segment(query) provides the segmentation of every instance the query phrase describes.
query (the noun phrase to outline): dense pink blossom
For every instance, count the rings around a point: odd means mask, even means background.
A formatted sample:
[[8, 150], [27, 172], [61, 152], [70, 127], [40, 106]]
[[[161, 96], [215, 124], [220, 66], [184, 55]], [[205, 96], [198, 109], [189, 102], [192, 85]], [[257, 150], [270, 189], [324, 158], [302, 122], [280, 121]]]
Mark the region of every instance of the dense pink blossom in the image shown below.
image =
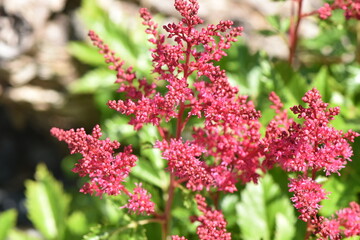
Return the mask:
[[197, 228], [197, 234], [200, 240], [231, 240], [231, 233], [226, 232], [226, 222], [223, 215], [220, 211], [216, 210], [211, 210], [207, 205], [204, 197], [199, 194], [198, 193], [195, 197], [199, 210], [204, 214], [195, 218], [192, 220], [200, 222], [200, 224]]
[[195, 144], [188, 141], [184, 142], [180, 139], [178, 140], [174, 139], [170, 139], [170, 143], [165, 140], [157, 142], [155, 146], [161, 150], [163, 158], [168, 161], [168, 169], [180, 178], [188, 178], [187, 187], [193, 190], [200, 190], [204, 187], [208, 187], [212, 182], [212, 177], [206, 169], [204, 162], [200, 161], [199, 158], [205, 150], [205, 149]]
[[184, 237], [181, 237], [177, 235], [173, 235], [172, 238], [172, 240], [188, 240]]
[[360, 205], [355, 202], [351, 202], [349, 208], [345, 208], [340, 210], [336, 213], [338, 217], [339, 218], [337, 218], [340, 224], [343, 228], [344, 235], [347, 237], [356, 236], [360, 236]]
[[130, 199], [129, 199], [127, 204], [122, 207], [129, 209], [130, 212], [137, 213], [144, 213], [149, 215], [150, 214], [154, 213], [154, 208], [155, 204], [151, 201], [151, 194], [149, 193], [143, 188], [141, 183], [139, 184], [136, 183], [136, 187], [134, 188], [133, 193], [129, 194]]
[[323, 7], [321, 7], [318, 11], [320, 18], [325, 19], [331, 16], [331, 12], [336, 9], [340, 9], [344, 10], [344, 14], [347, 19], [354, 18], [360, 20], [360, 1], [358, 0], [334, 0], [334, 2], [330, 4], [329, 3], [325, 3]]
[[[258, 120], [260, 113], [256, 111], [251, 101], [247, 101], [247, 97], [237, 95], [238, 89], [230, 86], [224, 73], [220, 71], [216, 71], [216, 73], [209, 74], [209, 78], [214, 82], [198, 82], [195, 86], [199, 92], [198, 99], [193, 110], [189, 114], [199, 115], [203, 114], [205, 118], [205, 122], [204, 127], [194, 129], [193, 137], [195, 142], [207, 149], [206, 155], [214, 158], [214, 162], [212, 170], [214, 178], [220, 181], [216, 181], [219, 189], [232, 192], [236, 190], [235, 184], [239, 179], [245, 183], [251, 181], [257, 181], [258, 175], [256, 171], [260, 168], [259, 156], [260, 124]], [[218, 178], [220, 168], [223, 176], [230, 176], [226, 179], [222, 179]]]
[[[179, 178], [186, 180], [187, 187], [193, 190], [200, 190], [211, 186], [216, 187], [220, 190], [232, 192], [236, 191], [235, 184], [240, 180], [245, 183], [249, 181], [257, 182], [261, 155], [259, 149], [260, 131], [259, 112], [255, 110], [253, 103], [245, 97], [238, 94], [239, 90], [229, 84], [225, 71], [214, 65], [214, 61], [218, 61], [227, 54], [225, 52], [242, 32], [242, 27], [232, 27], [233, 21], [221, 21], [217, 24], [201, 28], [198, 26], [204, 22], [197, 15], [199, 6], [196, 0], [175, 0], [175, 7], [183, 17], [180, 22], [167, 24], [164, 28], [166, 35], [160, 32], [150, 13], [145, 9], [140, 9], [140, 14], [146, 27], [146, 33], [150, 36], [149, 40], [154, 46], [151, 50], [155, 82], [150, 83], [145, 79], [138, 79], [131, 66], [126, 68], [124, 63], [94, 32], [90, 31], [89, 35], [95, 46], [99, 48], [110, 68], [117, 72], [117, 82], [120, 86], [118, 92], [125, 92], [126, 99], [108, 102], [109, 107], [123, 114], [131, 116], [130, 122], [137, 131], [145, 124], [152, 124], [158, 127], [166, 140], [158, 141], [156, 145], [163, 153], [163, 157], [168, 160], [168, 169]], [[194, 116], [204, 119], [203, 125], [193, 129], [193, 140], [182, 142], [180, 134], [188, 120]], [[176, 137], [167, 136], [168, 132], [161, 125], [170, 120], [175, 117], [179, 123]], [[156, 85], [157, 81], [165, 82], [166, 91], [160, 90]], [[166, 40], [170, 37], [174, 42]]]
[[327, 3], [325, 3], [323, 7], [322, 5], [322, 7], [318, 9], [319, 17], [323, 19], [326, 19], [332, 15], [332, 10], [331, 6]]
[[[328, 104], [323, 102], [319, 93], [315, 88], [306, 93], [302, 100], [309, 105], [307, 109], [302, 106], [294, 106], [291, 110], [301, 118], [305, 120], [301, 125], [292, 121], [283, 122], [284, 120], [278, 121], [274, 121], [267, 130], [267, 136], [264, 140], [264, 149], [267, 159], [264, 163], [268, 166], [277, 162], [285, 171], [295, 171], [306, 172], [310, 170], [314, 172], [322, 170], [328, 175], [331, 173], [336, 173], [343, 168], [350, 159], [353, 153], [350, 143], [358, 134], [350, 130], [346, 134], [328, 125], [335, 116], [339, 114], [339, 107], [328, 108]], [[277, 128], [277, 124], [283, 125]]]
[[322, 216], [322, 221], [319, 221], [319, 225], [317, 227], [320, 229], [316, 231], [319, 233], [317, 234], [321, 237], [317, 239], [319, 240], [328, 240], [326, 239], [335, 240], [339, 240], [341, 239], [340, 224], [338, 220], [336, 219], [331, 219], [323, 218]]
[[[102, 39], [93, 31], [89, 31], [89, 36], [94, 46], [100, 49], [100, 53], [103, 55], [106, 63], [110, 64], [109, 68], [117, 72], [116, 78], [116, 83], [119, 83], [120, 86], [118, 90], [120, 92], [124, 92], [128, 98], [133, 99], [138, 99], [144, 96], [145, 97], [154, 94], [155, 83], [151, 84], [147, 83], [146, 79], [137, 79], [136, 73], [133, 71], [132, 67], [125, 68], [124, 66], [125, 62], [120, 59], [120, 58], [116, 56], [115, 52], [110, 49], [108, 45], [104, 43]], [[138, 86], [134, 86], [134, 80], [139, 82]]]
[[350, 207], [342, 209], [336, 212], [336, 216], [329, 219], [320, 216], [320, 220], [314, 225], [318, 228], [317, 232], [320, 237], [319, 239], [323, 240], [328, 239], [335, 240], [342, 239], [342, 236], [349, 237], [360, 236], [360, 206], [355, 202], [350, 202]]
[[119, 148], [120, 144], [116, 141], [112, 141], [107, 138], [103, 140], [98, 139], [102, 136], [100, 126], [95, 126], [91, 135], [87, 135], [83, 128], [77, 129], [71, 129], [67, 131], [57, 128], [51, 128], [51, 134], [60, 140], [66, 142], [72, 154], [79, 153], [84, 157], [77, 162], [73, 171], [83, 177], [88, 176], [91, 180], [82, 187], [81, 192], [92, 194], [101, 195], [105, 193], [109, 195], [116, 195], [126, 190], [122, 183], [129, 174], [132, 167], [134, 167], [137, 160], [136, 156], [132, 154], [132, 150], [131, 146], [125, 147], [123, 151], [115, 154], [114, 150]]
[[294, 206], [300, 213], [299, 219], [300, 219], [306, 222], [308, 221], [316, 215], [321, 206], [318, 204], [323, 200], [327, 198], [327, 193], [322, 187], [322, 185], [316, 182], [310, 178], [301, 178], [296, 179], [290, 179], [289, 188], [289, 192], [293, 192], [294, 196], [291, 199], [294, 204]]

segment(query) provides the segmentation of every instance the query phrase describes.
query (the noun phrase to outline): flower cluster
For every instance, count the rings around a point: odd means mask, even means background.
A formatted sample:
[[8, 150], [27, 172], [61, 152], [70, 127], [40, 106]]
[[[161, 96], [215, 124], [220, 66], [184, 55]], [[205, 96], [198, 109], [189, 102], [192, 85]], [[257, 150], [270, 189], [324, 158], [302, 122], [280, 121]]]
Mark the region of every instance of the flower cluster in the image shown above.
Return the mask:
[[344, 229], [344, 233], [346, 237], [355, 236], [356, 236], [360, 235], [360, 205], [355, 202], [351, 202], [350, 204], [350, 208], [346, 208], [338, 211], [337, 214], [337, 222], [338, 220], [340, 227], [341, 225]]
[[151, 194], [150, 194], [143, 188], [141, 183], [139, 184], [136, 183], [136, 187], [134, 188], [133, 193], [130, 193], [130, 198], [128, 202], [123, 208], [127, 208], [130, 212], [137, 213], [145, 213], [150, 214], [154, 213], [154, 208], [155, 204], [151, 201]]
[[318, 232], [322, 239], [326, 239], [331, 238], [329, 239], [334, 240], [341, 239], [342, 235], [346, 237], [359, 236], [360, 234], [360, 205], [355, 202], [351, 202], [349, 208], [345, 208], [340, 210], [336, 213], [337, 216], [331, 219], [322, 218], [319, 224], [319, 232]]
[[[225, 240], [231, 240], [231, 233], [226, 232], [226, 222], [223, 215], [220, 211], [210, 209], [207, 205], [205, 198], [198, 193], [195, 197], [196, 203], [197, 201], [198, 209], [204, 214], [197, 217], [193, 217], [192, 221], [197, 221], [201, 223], [197, 228], [197, 234], [200, 240], [216, 240], [220, 239]], [[173, 240], [181, 240], [185, 239], [177, 236], [173, 236]]]
[[204, 151], [204, 149], [195, 144], [191, 144], [188, 140], [184, 144], [182, 139], [177, 140], [172, 138], [169, 143], [165, 140], [157, 142], [155, 146], [160, 149], [163, 153], [163, 157], [168, 161], [168, 167], [169, 171], [173, 172], [177, 177], [182, 178], [188, 178], [187, 187], [195, 191], [200, 190], [205, 186], [209, 186], [213, 181], [211, 176], [206, 169], [204, 163], [198, 159]]
[[[350, 130], [346, 134], [328, 125], [330, 122], [339, 112], [339, 107], [328, 108], [328, 104], [323, 102], [319, 93], [315, 88], [306, 93], [302, 100], [310, 106], [306, 109], [300, 105], [292, 108], [293, 113], [298, 115], [298, 118], [305, 119], [301, 125], [290, 120], [274, 119], [267, 129], [266, 138], [263, 139], [265, 148], [264, 148], [266, 159], [265, 163], [268, 167], [276, 163], [280, 165], [285, 171], [292, 172], [314, 173], [323, 170], [328, 175], [332, 173], [336, 173], [346, 165], [352, 155], [352, 149], [350, 144], [358, 134]], [[276, 128], [277, 123], [282, 125]]]
[[[120, 87], [119, 91], [127, 91], [131, 93], [128, 100], [108, 101], [109, 107], [132, 117], [129, 123], [133, 125], [136, 130], [149, 123], [157, 126], [164, 140], [156, 144], [163, 152], [163, 157], [169, 161], [169, 170], [179, 177], [188, 179], [187, 186], [193, 190], [200, 190], [204, 187], [214, 186], [220, 190], [232, 192], [236, 190], [235, 183], [240, 180], [245, 183], [251, 181], [257, 181], [258, 177], [257, 171], [260, 167], [259, 155], [260, 125], [258, 120], [260, 114], [246, 96], [240, 96], [236, 87], [230, 86], [226, 76], [225, 71], [214, 65], [214, 61], [218, 61], [227, 54], [223, 51], [229, 48], [242, 31], [241, 27], [232, 28], [232, 21], [222, 21], [216, 25], [210, 25], [199, 30], [195, 27], [204, 22], [197, 15], [199, 6], [197, 1], [175, 0], [175, 7], [183, 17], [179, 24], [172, 23], [164, 26], [168, 38], [173, 39], [176, 44], [167, 43], [165, 35], [160, 33], [149, 12], [145, 9], [139, 10], [144, 23], [147, 27], [146, 31], [150, 36], [149, 42], [156, 46], [151, 50], [153, 61], [154, 73], [158, 74], [155, 81], [165, 81], [167, 90], [165, 94], [153, 84], [149, 84], [142, 78], [139, 87], [135, 87], [134, 81], [137, 77], [130, 69], [122, 70], [123, 62], [113, 54], [113, 53], [93, 31], [89, 34], [94, 44], [117, 72]], [[180, 141], [181, 133], [189, 119], [194, 116], [204, 119], [204, 127], [193, 128], [193, 140], [185, 142]], [[170, 120], [175, 117], [178, 121], [176, 136], [165, 135], [169, 132], [162, 127], [162, 123]], [[207, 157], [215, 159], [211, 165], [206, 164]], [[200, 161], [200, 154], [205, 158]], [[189, 79], [194, 78], [191, 85]]]
[[294, 196], [290, 199], [294, 202], [294, 206], [300, 213], [300, 219], [306, 222], [316, 215], [320, 207], [319, 202], [327, 198], [327, 194], [320, 184], [316, 182], [310, 178], [301, 178], [299, 179], [291, 179], [289, 185], [289, 192], [294, 192]]
[[172, 240], [188, 240], [186, 238], [182, 236], [183, 237], [181, 237], [177, 235], [173, 235], [172, 238]]
[[277, 115], [270, 123], [267, 129], [266, 136], [262, 140], [263, 152], [266, 158], [263, 164], [269, 168], [276, 164], [283, 168], [286, 172], [296, 172], [298, 177], [290, 178], [289, 191], [295, 193], [291, 199], [295, 207], [300, 213], [299, 218], [312, 226], [313, 232], [332, 239], [340, 239], [340, 226], [350, 229], [352, 227], [347, 227], [339, 220], [330, 220], [317, 216], [321, 201], [327, 198], [328, 193], [321, 187], [323, 186], [315, 181], [317, 172], [324, 171], [326, 175], [333, 173], [338, 173], [347, 163], [352, 155], [352, 149], [349, 142], [353, 142], [355, 137], [359, 135], [351, 130], [345, 133], [330, 126], [330, 122], [335, 116], [339, 114], [339, 107], [328, 108], [328, 104], [322, 101], [320, 93], [315, 88], [306, 93], [302, 100], [308, 104], [308, 109], [300, 105], [291, 108], [292, 112], [297, 115], [299, 119], [303, 119], [303, 123], [297, 123], [292, 119], [288, 118], [287, 112], [282, 109], [283, 106], [278, 96], [273, 93], [269, 96], [274, 105], [271, 107], [276, 110]]
[[356, 0], [335, 0], [332, 4], [326, 3], [322, 7], [318, 9], [318, 13], [321, 19], [326, 19], [332, 15], [332, 11], [336, 9], [340, 9], [344, 10], [344, 14], [347, 19], [354, 18], [360, 20], [360, 1]]
[[104, 140], [100, 140], [102, 135], [100, 127], [98, 125], [94, 127], [91, 135], [87, 135], [83, 128], [77, 129], [71, 129], [67, 131], [57, 128], [52, 128], [50, 133], [60, 141], [64, 141], [68, 144], [71, 154], [80, 153], [83, 158], [76, 163], [73, 172], [77, 173], [82, 177], [90, 177], [90, 182], [84, 184], [80, 191], [86, 194], [95, 194], [99, 196], [103, 194], [116, 195], [124, 193], [130, 196], [129, 202], [125, 207], [132, 211], [137, 211], [143, 213], [149, 213], [153, 212], [154, 207], [147, 192], [138, 185], [134, 190], [134, 194], [130, 193], [123, 184], [125, 178], [128, 177], [132, 167], [136, 166], [137, 157], [133, 155], [131, 146], [125, 147], [123, 151], [116, 154], [114, 150], [120, 148], [120, 143], [111, 140], [107, 138]]

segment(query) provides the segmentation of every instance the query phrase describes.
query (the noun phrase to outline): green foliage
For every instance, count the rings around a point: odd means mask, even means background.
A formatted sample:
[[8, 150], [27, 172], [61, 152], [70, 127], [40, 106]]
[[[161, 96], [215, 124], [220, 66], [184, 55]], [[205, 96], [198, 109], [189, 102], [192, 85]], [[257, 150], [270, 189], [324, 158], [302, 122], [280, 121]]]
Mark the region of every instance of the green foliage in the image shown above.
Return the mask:
[[286, 194], [280, 190], [279, 186], [272, 179], [270, 175], [265, 175], [258, 184], [248, 183], [241, 194], [241, 201], [236, 204], [237, 222], [241, 230], [241, 237], [246, 240], [248, 239], [254, 240], [259, 239], [268, 240], [272, 239], [281, 240], [293, 239], [295, 234], [295, 227], [294, 225], [296, 221], [293, 208]]
[[26, 188], [26, 196], [27, 200], [26, 205], [28, 210], [29, 218], [37, 229], [48, 239], [65, 239], [65, 221], [68, 211], [70, 197], [64, 193], [62, 185], [54, 179], [52, 175], [48, 171], [45, 165], [40, 164], [36, 171], [35, 177], [36, 181], [27, 180], [25, 184]]
[[13, 228], [16, 223], [17, 214], [16, 210], [12, 209], [11, 209], [4, 212], [0, 213], [0, 240], [5, 240], [8, 235], [9, 231]]

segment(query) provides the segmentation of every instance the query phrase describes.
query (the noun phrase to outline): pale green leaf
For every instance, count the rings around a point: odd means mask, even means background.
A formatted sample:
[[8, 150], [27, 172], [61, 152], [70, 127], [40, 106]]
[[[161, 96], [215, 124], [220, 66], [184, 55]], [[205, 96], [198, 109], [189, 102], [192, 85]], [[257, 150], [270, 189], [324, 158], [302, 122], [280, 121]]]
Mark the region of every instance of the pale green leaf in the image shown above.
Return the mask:
[[0, 240], [5, 240], [8, 235], [9, 231], [13, 228], [16, 222], [17, 215], [17, 211], [15, 209], [11, 209], [0, 213]]
[[115, 76], [115, 72], [105, 68], [98, 68], [91, 71], [90, 71], [84, 75], [79, 79], [71, 84], [69, 88], [72, 93], [93, 93], [97, 91], [101, 88], [103, 88], [116, 87], [115, 82], [116, 78]]
[[71, 232], [76, 235], [81, 235], [79, 236], [86, 234], [88, 231], [89, 230], [88, 221], [85, 214], [83, 212], [79, 211], [75, 211], [68, 217], [66, 222], [68, 230]]
[[241, 195], [241, 201], [236, 206], [236, 210], [238, 217], [237, 222], [241, 230], [243, 239], [256, 240], [268, 240], [272, 239], [285, 240], [294, 238], [295, 231], [294, 224], [296, 220], [293, 209], [287, 196], [282, 193], [279, 186], [272, 179], [270, 175], [266, 175], [258, 184], [248, 183]]
[[68, 49], [71, 55], [72, 55], [80, 61], [89, 65], [96, 66], [106, 65], [105, 61], [102, 55], [100, 54], [98, 49], [85, 43], [79, 42], [72, 42], [68, 45]]
[[48, 239], [63, 239], [65, 228], [65, 222], [67, 214], [70, 198], [64, 193], [62, 185], [50, 174], [44, 164], [39, 164], [36, 171], [35, 178], [36, 181], [28, 180], [25, 182], [26, 190], [26, 199], [27, 197], [26, 205], [28, 209], [28, 216], [36, 228]]
[[41, 237], [40, 237], [38, 233], [33, 230], [30, 230], [28, 231], [16, 229], [15, 228], [11, 230], [8, 237], [9, 240], [45, 240]]
[[154, 168], [150, 163], [150, 162], [145, 159], [141, 159], [137, 162], [137, 166], [133, 167], [131, 173], [132, 175], [142, 180], [159, 187], [163, 189], [165, 189], [168, 183], [167, 178], [163, 180], [160, 176], [158, 171], [154, 169]]

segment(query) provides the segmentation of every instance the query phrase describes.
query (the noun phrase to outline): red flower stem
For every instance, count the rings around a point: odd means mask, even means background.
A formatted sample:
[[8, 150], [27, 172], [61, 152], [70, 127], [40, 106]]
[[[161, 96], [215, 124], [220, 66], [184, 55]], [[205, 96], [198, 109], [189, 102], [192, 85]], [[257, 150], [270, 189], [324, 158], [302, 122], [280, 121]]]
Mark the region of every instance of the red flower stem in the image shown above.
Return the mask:
[[158, 126], [157, 127], [158, 131], [162, 139], [166, 139], [166, 135], [164, 129], [162, 127]]
[[293, 4], [295, 0], [293, 0], [292, 7], [292, 11], [290, 25], [290, 30], [289, 53], [289, 57], [288, 61], [290, 65], [293, 65], [296, 51], [298, 40], [298, 32], [299, 28], [302, 18], [301, 11], [302, 13], [302, 8], [303, 0], [296, 0], [298, 1], [298, 5], [296, 17], [296, 21], [294, 21], [294, 12], [293, 14], [294, 8], [294, 4]]
[[317, 14], [318, 14], [318, 11], [316, 10], [312, 11], [307, 13], [301, 14], [301, 18], [307, 17], [310, 16]]
[[[171, 224], [171, 209], [173, 201], [174, 195], [174, 191], [177, 183], [174, 174], [170, 172], [170, 184], [168, 190], [168, 197], [165, 208], [165, 221], [163, 227], [163, 236], [168, 236]], [[179, 108], [177, 121], [176, 132], [176, 139], [180, 139], [182, 131], [184, 127], [183, 117], [185, 108], [185, 106], [184, 102], [181, 102]], [[184, 67], [184, 78], [187, 79], [190, 74], [189, 70], [189, 66], [191, 50], [191, 45], [189, 42], [185, 53], [186, 55]]]
[[305, 240], [311, 239], [309, 238], [311, 237], [313, 230], [313, 224], [311, 224], [310, 219], [307, 223], [306, 229], [306, 233], [304, 239]]
[[176, 181], [176, 185], [180, 185], [180, 184], [189, 180], [189, 177], [186, 177], [179, 179]]

